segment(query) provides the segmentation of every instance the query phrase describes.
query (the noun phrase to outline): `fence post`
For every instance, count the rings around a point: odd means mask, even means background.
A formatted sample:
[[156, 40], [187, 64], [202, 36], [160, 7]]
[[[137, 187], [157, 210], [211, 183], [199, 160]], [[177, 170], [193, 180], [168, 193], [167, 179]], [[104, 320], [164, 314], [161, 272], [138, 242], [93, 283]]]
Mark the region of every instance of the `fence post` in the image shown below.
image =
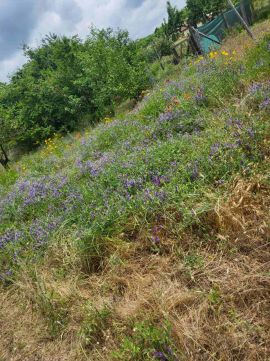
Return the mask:
[[196, 29], [192, 26], [190, 26], [189, 29], [190, 33], [190, 37], [193, 44], [192, 43], [194, 50], [195, 48], [195, 53], [199, 54], [203, 54], [203, 51], [201, 47], [200, 40], [200, 36], [197, 29]]
[[238, 11], [235, 7], [232, 2], [232, 0], [227, 0], [229, 5], [235, 12], [241, 22], [249, 35], [252, 39], [256, 42], [255, 38], [252, 32], [247, 24]]

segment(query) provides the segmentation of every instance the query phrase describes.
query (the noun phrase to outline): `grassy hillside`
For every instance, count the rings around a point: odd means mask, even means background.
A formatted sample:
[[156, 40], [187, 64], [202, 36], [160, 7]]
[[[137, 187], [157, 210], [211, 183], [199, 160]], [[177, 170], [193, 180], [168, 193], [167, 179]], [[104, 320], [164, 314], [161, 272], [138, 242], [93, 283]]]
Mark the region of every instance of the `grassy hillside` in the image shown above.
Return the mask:
[[[120, 115], [115, 119], [105, 119], [100, 125], [64, 138], [49, 138], [37, 152], [25, 156], [7, 171], [0, 173], [0, 318], [0, 361], [31, 360], [131, 360], [267, 360], [270, 356], [269, 331], [269, 293], [270, 289], [269, 248], [269, 170], [270, 50], [269, 21], [255, 27], [264, 30], [264, 35], [256, 45], [242, 34], [228, 40], [223, 49], [208, 56], [189, 60], [167, 71], [156, 87], [148, 93], [132, 112]], [[240, 50], [234, 47], [241, 38]]]

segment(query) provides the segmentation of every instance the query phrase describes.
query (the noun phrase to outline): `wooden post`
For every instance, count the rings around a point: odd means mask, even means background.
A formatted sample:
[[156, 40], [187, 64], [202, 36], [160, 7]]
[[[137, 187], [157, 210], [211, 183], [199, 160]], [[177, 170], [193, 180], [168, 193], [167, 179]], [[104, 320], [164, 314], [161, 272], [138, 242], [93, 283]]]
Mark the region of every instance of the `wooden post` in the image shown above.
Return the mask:
[[180, 56], [178, 54], [176, 49], [175, 48], [174, 46], [172, 49], [172, 51], [174, 56], [173, 61], [174, 65], [178, 65], [180, 62]]
[[203, 52], [202, 48], [201, 47], [200, 40], [200, 36], [197, 30], [192, 26], [189, 28], [191, 37], [190, 35], [190, 37], [192, 42], [193, 47], [195, 50], [195, 54], [202, 54]]
[[249, 35], [255, 42], [256, 40], [252, 32], [247, 24], [238, 11], [235, 7], [232, 2], [232, 0], [227, 0], [229, 5], [235, 12], [241, 22]]

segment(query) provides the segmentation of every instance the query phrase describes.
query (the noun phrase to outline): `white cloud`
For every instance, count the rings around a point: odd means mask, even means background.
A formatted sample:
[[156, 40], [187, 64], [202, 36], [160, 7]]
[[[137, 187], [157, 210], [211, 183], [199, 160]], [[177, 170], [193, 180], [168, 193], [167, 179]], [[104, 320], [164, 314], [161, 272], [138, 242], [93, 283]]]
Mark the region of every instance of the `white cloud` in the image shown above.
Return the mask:
[[[100, 28], [104, 27], [123, 28], [128, 30], [132, 38], [136, 38], [148, 35], [153, 32], [155, 28], [161, 24], [166, 14], [166, 0], [42, 0], [34, 0], [35, 8], [35, 15], [27, 21], [28, 30], [18, 37], [20, 43], [16, 43], [17, 39], [1, 39], [6, 44], [11, 41], [13, 46], [8, 46], [9, 51], [0, 62], [0, 81], [7, 81], [7, 75], [12, 73], [26, 61], [21, 51], [17, 50], [24, 42], [32, 46], [37, 46], [44, 35], [51, 33], [70, 35], [78, 34], [83, 39], [89, 32], [89, 26], [94, 25]], [[10, 1], [16, 1], [22, 8], [25, 13], [27, 7], [32, 11], [33, 0], [0, 0], [5, 6], [1, 9], [9, 8], [6, 14], [2, 12], [1, 18], [8, 16], [12, 16], [12, 12], [16, 7], [9, 7]], [[13, 17], [19, 17], [13, 19], [14, 25], [14, 32], [17, 25], [20, 21], [18, 7]], [[180, 8], [184, 6], [186, 0], [173, 0], [170, 2]]]
[[0, 64], [0, 81], [4, 81], [3, 82], [7, 80], [9, 75], [12, 75], [19, 67], [23, 65], [26, 59], [23, 54], [22, 51], [18, 51], [17, 53], [10, 58], [6, 60], [1, 61]]

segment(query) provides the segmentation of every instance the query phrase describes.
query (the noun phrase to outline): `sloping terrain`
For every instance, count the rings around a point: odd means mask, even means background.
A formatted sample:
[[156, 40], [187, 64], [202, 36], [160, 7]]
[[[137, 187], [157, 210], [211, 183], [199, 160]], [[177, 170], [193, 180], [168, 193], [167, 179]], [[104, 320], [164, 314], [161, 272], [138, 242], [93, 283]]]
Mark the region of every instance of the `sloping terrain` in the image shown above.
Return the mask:
[[[1, 276], [0, 297], [0, 361], [43, 360], [137, 360], [268, 360], [270, 356], [270, 329], [269, 178], [270, 48], [269, 21], [254, 27], [259, 40], [256, 45], [243, 34], [229, 38], [221, 51], [188, 61], [170, 70], [130, 114], [119, 115], [118, 119], [106, 119], [98, 126], [65, 138], [48, 139], [39, 151], [25, 156], [7, 172], [0, 174], [0, 272]], [[235, 46], [241, 40], [240, 49]]]

